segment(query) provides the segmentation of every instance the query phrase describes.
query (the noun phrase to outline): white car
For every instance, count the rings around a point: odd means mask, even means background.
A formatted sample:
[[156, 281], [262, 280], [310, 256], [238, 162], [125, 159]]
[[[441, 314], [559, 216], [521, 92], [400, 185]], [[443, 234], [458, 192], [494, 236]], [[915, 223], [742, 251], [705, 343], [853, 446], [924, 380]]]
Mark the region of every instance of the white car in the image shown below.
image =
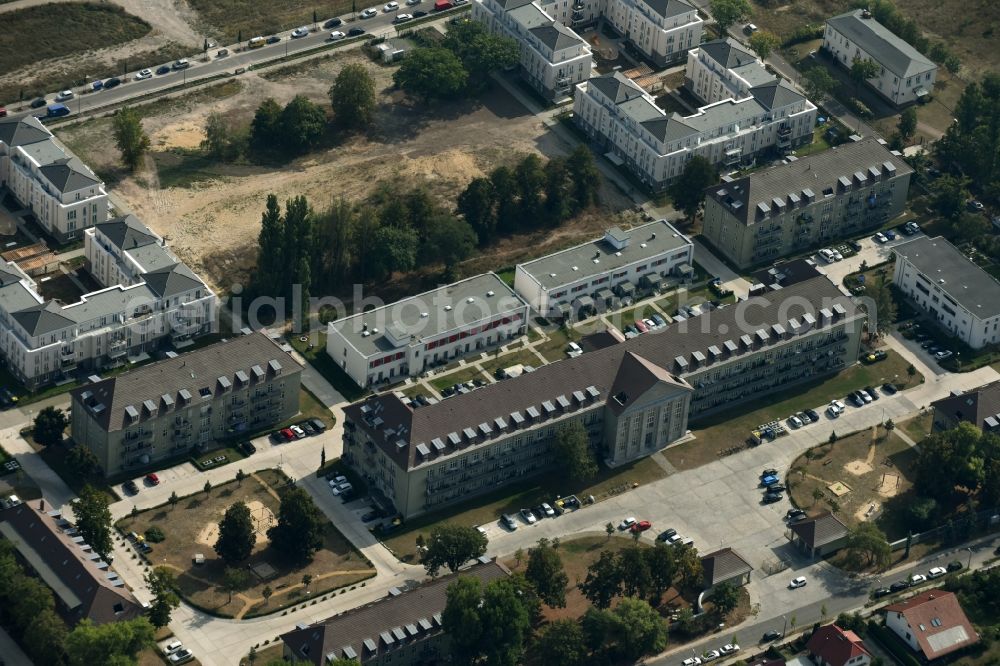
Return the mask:
[[707, 662], [712, 661], [719, 658], [721, 655], [720, 651], [716, 650], [712, 650], [705, 652], [702, 656], [702, 661]]
[[553, 517], [556, 515], [554, 509], [547, 503], [542, 503], [540, 506], [547, 517]]
[[935, 359], [940, 360], [944, 360], [951, 357], [954, 353], [949, 350], [942, 350], [934, 354]]
[[793, 415], [789, 417], [788, 421], [791, 426], [796, 429], [800, 428], [804, 425], [802, 420], [796, 415]]
[[932, 579], [940, 577], [946, 575], [947, 571], [944, 567], [935, 567], [930, 569], [927, 575], [928, 578]]
[[806, 577], [799, 577], [793, 578], [789, 584], [789, 589], [795, 589], [803, 587], [807, 584]]
[[530, 509], [521, 509], [520, 513], [525, 522], [529, 524], [533, 524], [537, 522], [537, 519], [533, 513]]
[[384, 5], [382, 9], [383, 13], [388, 13], [396, 10], [400, 7], [398, 2], [393, 1]]
[[828, 415], [832, 418], [837, 418], [844, 412], [846, 407], [839, 401], [835, 400], [830, 403], [826, 411]]
[[622, 531], [627, 530], [634, 524], [637, 522], [636, 518], [631, 516], [626, 518], [618, 525], [618, 529]]
[[570, 358], [574, 358], [580, 355], [584, 352], [577, 342], [570, 342], [567, 346], [567, 353]]
[[295, 39], [304, 37], [308, 35], [309, 33], [308, 27], [304, 26], [293, 30], [291, 34], [291, 38]]
[[400, 23], [409, 21], [413, 19], [413, 15], [405, 13], [400, 13], [394, 18], [393, 23]]
[[475, 529], [481, 534], [485, 536], [487, 536], [487, 531], [484, 526], [478, 525], [480, 526], [475, 526]]
[[927, 576], [920, 574], [915, 574], [910, 577], [909, 582], [911, 586], [919, 584], [927, 581]]
[[168, 659], [171, 664], [179, 664], [191, 661], [194, 657], [193, 653], [186, 648], [182, 648], [170, 655]]
[[371, 18], [377, 16], [378, 12], [377, 8], [367, 8], [360, 13], [361, 18], [366, 18], [364, 19]]
[[306, 435], [305, 431], [301, 427], [297, 425], [293, 425], [288, 428], [294, 433], [294, 434], [297, 439], [303, 439]]
[[877, 242], [881, 244], [887, 243], [889, 239], [882, 232], [878, 232], [871, 238]]
[[54, 99], [58, 102], [62, 102], [70, 100], [75, 97], [75, 93], [71, 90], [64, 90], [59, 93]]
[[149, 69], [143, 69], [136, 73], [135, 78], [137, 80], [144, 80], [153, 77], [153, 72]]
[[740, 650], [740, 646], [737, 644], [727, 644], [720, 648], [720, 652], [723, 656], [733, 654]]
[[165, 654], [171, 654], [175, 652], [183, 647], [182, 642], [175, 640], [163, 646], [163, 650]]
[[828, 263], [833, 263], [835, 259], [833, 251], [827, 248], [823, 248], [818, 251], [819, 256]]
[[421, 4], [422, 0], [406, 0], [406, 5], [411, 6], [415, 6]]
[[346, 36], [344, 32], [338, 31], [334, 31], [330, 33], [329, 38], [330, 41], [338, 41], [344, 39]]
[[693, 657], [682, 660], [683, 666], [699, 666], [702, 664], [702, 660], [697, 657]]
[[835, 250], [833, 250], [833, 255], [834, 261], [838, 262], [843, 260], [843, 256], [839, 251]]

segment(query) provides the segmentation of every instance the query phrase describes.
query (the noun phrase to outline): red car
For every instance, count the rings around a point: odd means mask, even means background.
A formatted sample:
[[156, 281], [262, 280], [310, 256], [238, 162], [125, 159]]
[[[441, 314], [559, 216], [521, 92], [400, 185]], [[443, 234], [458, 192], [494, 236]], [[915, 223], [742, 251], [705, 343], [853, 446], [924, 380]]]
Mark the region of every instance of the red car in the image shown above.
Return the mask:
[[286, 428], [279, 432], [280, 436], [286, 441], [291, 441], [296, 439], [296, 435], [290, 428]]
[[7, 116], [7, 111], [4, 107], [0, 107], [0, 117], [4, 117]]
[[637, 319], [634, 323], [635, 326], [640, 332], [645, 333], [649, 330], [645, 323]]
[[151, 473], [146, 475], [146, 479], [150, 484], [154, 485], [158, 485], [160, 481], [156, 473]]
[[635, 523], [630, 527], [630, 531], [634, 533], [640, 533], [650, 529], [652, 526], [651, 522], [647, 520], [643, 520]]

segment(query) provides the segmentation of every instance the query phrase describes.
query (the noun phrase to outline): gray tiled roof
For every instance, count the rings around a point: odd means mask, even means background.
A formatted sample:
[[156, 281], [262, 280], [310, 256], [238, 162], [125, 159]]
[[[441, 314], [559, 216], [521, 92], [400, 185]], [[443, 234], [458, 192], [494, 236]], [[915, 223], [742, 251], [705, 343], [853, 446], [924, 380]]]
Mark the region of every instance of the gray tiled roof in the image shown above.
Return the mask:
[[613, 102], [617, 104], [642, 96], [644, 93], [643, 89], [616, 70], [611, 73], [593, 77], [588, 80], [588, 87], [592, 86]]
[[698, 48], [726, 69], [732, 69], [753, 63], [757, 64], [757, 56], [734, 39], [728, 37], [724, 39], [716, 39], [701, 44]]
[[27, 145], [48, 140], [52, 135], [35, 116], [28, 115], [20, 118], [8, 117], [0, 119], [0, 141], [10, 147]]
[[506, 11], [510, 11], [526, 5], [532, 4], [533, 0], [498, 0], [501, 7]]
[[[100, 426], [109, 431], [121, 430], [126, 425], [125, 410], [129, 405], [138, 409], [147, 399], [162, 409], [161, 398], [166, 394], [179, 404], [178, 393], [184, 389], [193, 396], [196, 402], [200, 400], [199, 391], [207, 387], [214, 395], [220, 377], [228, 378], [231, 382], [237, 372], [242, 371], [252, 377], [253, 373], [247, 371], [255, 365], [269, 369], [269, 361], [276, 360], [280, 363], [283, 376], [302, 371], [301, 367], [293, 357], [282, 350], [263, 333], [243, 335], [168, 359], [140, 367], [122, 374], [74, 389], [72, 393], [75, 409], [87, 409], [98, 403], [105, 407], [95, 416]], [[87, 407], [82, 406], [85, 401], [89, 402]]]
[[996, 381], [956, 395], [951, 395], [932, 403], [932, 407], [944, 413], [947, 417], [969, 422], [980, 428], [984, 428], [984, 419], [1000, 416], [1000, 381]]
[[893, 247], [893, 251], [904, 257], [937, 286], [975, 316], [984, 319], [1000, 315], [1000, 282], [968, 258], [963, 253], [942, 237], [931, 238], [924, 236]]
[[771, 110], [789, 105], [804, 100], [804, 96], [799, 93], [788, 83], [782, 79], [775, 79], [767, 83], [750, 88], [750, 93], [764, 108]]
[[818, 548], [842, 538], [848, 536], [848, 529], [837, 517], [827, 511], [816, 516], [791, 525], [791, 530], [810, 548]]
[[705, 586], [709, 587], [745, 574], [752, 571], [753, 567], [743, 558], [731, 548], [724, 548], [703, 556], [701, 560], [703, 568]]
[[83, 162], [75, 157], [67, 157], [55, 161], [49, 164], [40, 167], [41, 174], [61, 193], [72, 192], [97, 185], [102, 183]]
[[681, 0], [640, 0], [645, 4], [653, 11], [657, 14], [665, 18], [669, 18], [695, 11], [693, 6]]
[[127, 214], [96, 225], [95, 229], [107, 237], [109, 241], [121, 249], [127, 250], [159, 242], [159, 238], [135, 216], [131, 214]]
[[873, 18], [863, 19], [863, 11], [859, 9], [828, 19], [827, 23], [865, 51], [880, 64], [900, 77], [907, 77], [930, 70], [935, 67], [934, 63], [904, 40], [897, 36]]
[[182, 263], [177, 263], [142, 274], [143, 279], [150, 290], [160, 298], [167, 298], [177, 294], [204, 286], [204, 284], [195, 273]]
[[585, 44], [582, 39], [569, 29], [554, 21], [552, 24], [535, 27], [530, 29], [529, 32], [550, 49], [555, 52], [581, 44]]
[[62, 314], [62, 307], [54, 301], [50, 301], [40, 304], [34, 305], [24, 310], [12, 312], [10, 316], [16, 321], [32, 336], [39, 336], [61, 330], [71, 325], [75, 322]]
[[713, 132], [717, 129], [732, 124], [742, 125], [746, 123], [750, 123], [755, 119], [759, 119], [766, 113], [766, 109], [753, 98], [745, 98], [741, 100], [728, 99], [701, 108], [697, 114], [684, 117], [674, 114], [671, 119], [679, 121], [684, 125], [700, 132]]

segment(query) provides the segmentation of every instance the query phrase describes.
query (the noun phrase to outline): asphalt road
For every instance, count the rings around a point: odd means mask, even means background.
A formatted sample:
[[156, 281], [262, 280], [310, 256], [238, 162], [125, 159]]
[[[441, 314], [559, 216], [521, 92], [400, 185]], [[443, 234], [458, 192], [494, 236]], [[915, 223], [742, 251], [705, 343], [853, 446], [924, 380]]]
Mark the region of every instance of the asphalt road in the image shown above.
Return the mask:
[[[144, 63], [121, 80], [122, 84], [109, 90], [90, 91], [90, 82], [84, 87], [74, 88], [75, 98], [63, 103], [71, 110], [69, 117], [155, 93], [189, 82], [224, 75], [233, 75], [238, 68], [246, 68], [289, 55], [311, 51], [329, 43], [330, 32], [337, 30], [346, 34], [351, 28], [360, 27], [366, 31], [365, 38], [394, 35], [397, 27], [393, 22], [397, 14], [424, 11], [437, 16], [445, 16], [448, 12], [432, 13], [433, 0], [423, 0], [417, 6], [408, 6], [401, 2], [398, 10], [383, 12], [381, 6], [377, 5], [378, 15], [369, 19], [355, 18], [350, 14], [341, 17], [343, 25], [328, 29], [321, 28], [328, 18], [313, 26], [308, 26], [311, 31], [306, 37], [291, 39], [291, 32], [277, 33], [282, 41], [251, 50], [242, 45], [216, 46], [208, 50], [209, 62], [201, 62], [202, 54], [189, 56], [190, 68], [136, 81], [135, 74], [139, 69], [148, 68], [155, 72], [158, 67], [173, 63]], [[34, 109], [27, 107], [31, 100], [26, 100], [22, 108], [16, 104], [7, 104], [10, 117], [17, 117], [29, 114], [45, 115], [45, 107]], [[56, 91], [45, 97], [49, 104], [56, 103]], [[216, 56], [221, 49], [228, 49], [229, 55], [221, 57]]]

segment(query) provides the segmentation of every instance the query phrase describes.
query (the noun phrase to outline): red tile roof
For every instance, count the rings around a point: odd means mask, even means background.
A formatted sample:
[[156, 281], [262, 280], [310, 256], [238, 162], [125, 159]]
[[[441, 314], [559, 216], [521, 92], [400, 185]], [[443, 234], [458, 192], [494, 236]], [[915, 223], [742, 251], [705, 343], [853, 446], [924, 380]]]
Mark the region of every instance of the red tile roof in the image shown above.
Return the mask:
[[899, 613], [904, 617], [926, 658], [932, 660], [978, 642], [979, 638], [964, 612], [955, 594], [938, 589], [932, 589], [901, 602], [887, 606], [883, 609], [888, 613]]
[[821, 627], [814, 632], [807, 645], [808, 652], [817, 657], [824, 663], [834, 666], [843, 666], [850, 660], [861, 655], [872, 656], [864, 646], [862, 640], [852, 631], [846, 631], [834, 624], [830, 624]]

